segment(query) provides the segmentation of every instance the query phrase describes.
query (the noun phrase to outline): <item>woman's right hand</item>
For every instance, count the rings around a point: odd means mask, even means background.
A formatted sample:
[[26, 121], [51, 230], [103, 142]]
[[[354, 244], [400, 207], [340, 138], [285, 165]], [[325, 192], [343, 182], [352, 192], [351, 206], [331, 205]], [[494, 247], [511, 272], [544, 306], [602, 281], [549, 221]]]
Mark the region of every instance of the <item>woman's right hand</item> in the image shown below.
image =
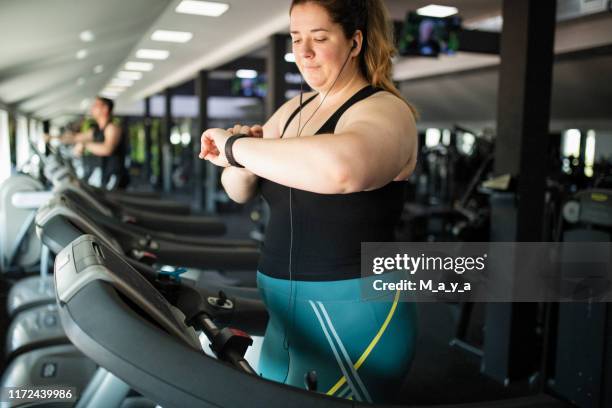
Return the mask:
[[[223, 170], [221, 177], [221, 182], [226, 192], [231, 199], [238, 203], [245, 203], [252, 198], [256, 194], [258, 177], [247, 169], [235, 167], [229, 167]], [[261, 125], [245, 126], [237, 124], [233, 127], [226, 130], [232, 134], [246, 134], [252, 137], [263, 138], [263, 129]]]
[[261, 125], [245, 126], [238, 124], [237, 123], [234, 127], [226, 129], [232, 134], [245, 134], [251, 137], [256, 137], [263, 138], [263, 129]]

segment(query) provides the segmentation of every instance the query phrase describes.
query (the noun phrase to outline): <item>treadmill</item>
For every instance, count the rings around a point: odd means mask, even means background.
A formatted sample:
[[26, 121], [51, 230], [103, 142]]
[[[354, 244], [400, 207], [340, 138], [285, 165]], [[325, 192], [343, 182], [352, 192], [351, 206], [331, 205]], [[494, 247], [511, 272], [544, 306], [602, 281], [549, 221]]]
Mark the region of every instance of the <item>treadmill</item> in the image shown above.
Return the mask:
[[[217, 270], [255, 270], [259, 256], [255, 241], [187, 236], [148, 230], [134, 225], [124, 223], [91, 210], [85, 210], [64, 195], [57, 195], [38, 211], [35, 221], [37, 232], [51, 252], [56, 253], [77, 237], [84, 233], [94, 234], [112, 247], [127, 252], [135, 259], [151, 263]], [[17, 282], [9, 294], [7, 308], [10, 315], [14, 315], [32, 305], [39, 305], [50, 302], [53, 297], [51, 277], [33, 277]], [[42, 233], [46, 229], [49, 233]]]
[[[115, 251], [126, 254], [129, 263], [143, 273], [156, 273], [154, 266], [140, 262], [140, 253], [145, 253], [146, 248], [141, 248], [137, 242], [143, 235], [125, 239], [112, 235], [80, 213], [79, 209], [59, 196], [53, 198], [49, 204], [41, 208], [36, 218], [37, 232], [46, 246], [57, 253], [75, 239], [84, 234], [92, 234]], [[46, 291], [47, 297], [40, 296], [30, 299], [24, 299], [21, 282], [14, 287], [9, 296], [9, 309], [14, 317], [7, 331], [6, 352], [9, 361], [18, 355], [38, 347], [69, 343], [60, 325], [55, 304], [52, 276], [45, 280], [50, 288]], [[216, 248], [201, 245], [196, 247], [185, 245], [183, 253], [191, 247], [196, 266], [205, 266], [211, 252], [218, 252], [213, 264], [208, 264], [217, 267], [235, 267], [246, 270], [253, 270], [258, 254], [255, 248], [247, 247], [247, 252], [239, 247], [228, 248], [228, 252], [223, 252], [223, 248]], [[255, 287], [231, 287], [221, 278], [204, 274], [195, 277], [190, 274], [189, 278], [193, 285], [203, 285], [228, 294], [255, 300], [259, 300], [259, 293]], [[158, 248], [166, 248], [166, 241], [155, 241], [150, 237], [148, 243]], [[158, 258], [151, 257], [159, 253], [154, 252], [144, 260], [166, 260], [163, 254]], [[245, 254], [251, 254], [246, 258], [240, 258]]]
[[[164, 407], [242, 407], [246, 406], [271, 407], [324, 407], [377, 406], [332, 397], [311, 391], [266, 380], [241, 365], [239, 358], [229, 358], [222, 347], [217, 360], [203, 354], [198, 343], [193, 339], [193, 328], [183, 322], [193, 322], [193, 305], [171, 296], [162, 288], [163, 295], [152, 281], [137, 272], [116, 253], [91, 236], [83, 236], [73, 242], [57, 256], [55, 266], [55, 277], [60, 318], [70, 340], [86, 355], [148, 399]], [[551, 407], [560, 401], [544, 394], [533, 396], [480, 403], [437, 405], [438, 408], [449, 407], [472, 408], [495, 407], [513, 408], [524, 407]], [[217, 333], [204, 330], [212, 343], [216, 343]], [[210, 305], [204, 296], [200, 306]], [[235, 331], [240, 338], [247, 335]], [[240, 354], [239, 348], [232, 348], [234, 352]]]

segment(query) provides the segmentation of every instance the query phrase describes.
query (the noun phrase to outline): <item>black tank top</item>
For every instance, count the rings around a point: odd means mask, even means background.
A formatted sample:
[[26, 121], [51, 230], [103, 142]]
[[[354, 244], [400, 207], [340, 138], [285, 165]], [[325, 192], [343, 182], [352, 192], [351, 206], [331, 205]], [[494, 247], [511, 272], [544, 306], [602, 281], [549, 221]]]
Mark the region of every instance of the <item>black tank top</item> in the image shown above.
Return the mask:
[[[126, 173], [125, 165], [126, 145], [125, 141], [127, 136], [122, 134], [121, 139], [112, 154], [108, 156], [104, 156], [100, 158], [100, 164], [102, 172], [102, 187], [108, 186], [107, 185], [113, 175], [117, 178], [117, 182], [115, 184], [119, 183], [125, 177]], [[112, 121], [111, 118], [102, 129], [98, 127], [93, 136], [93, 140], [97, 142], [104, 142], [105, 137], [104, 132], [107, 127]]]
[[[360, 264], [361, 242], [381, 242], [394, 240], [394, 228], [399, 219], [403, 205], [403, 182], [391, 182], [379, 189], [345, 194], [321, 194], [291, 188], [291, 210], [289, 204], [290, 188], [262, 178], [260, 182], [260, 191], [270, 207], [270, 217], [258, 267], [259, 271], [271, 277], [289, 279], [289, 254], [291, 250], [292, 280], [319, 281], [340, 280], [360, 277]], [[354, 104], [381, 90], [368, 86], [356, 93], [335, 112], [315, 134], [325, 134], [334, 133], [338, 121], [344, 112]], [[316, 95], [304, 102], [289, 118], [284, 128], [282, 138], [291, 121], [305, 105], [314, 99]], [[291, 233], [291, 212], [294, 229]], [[291, 246], [291, 235], [294, 241]]]

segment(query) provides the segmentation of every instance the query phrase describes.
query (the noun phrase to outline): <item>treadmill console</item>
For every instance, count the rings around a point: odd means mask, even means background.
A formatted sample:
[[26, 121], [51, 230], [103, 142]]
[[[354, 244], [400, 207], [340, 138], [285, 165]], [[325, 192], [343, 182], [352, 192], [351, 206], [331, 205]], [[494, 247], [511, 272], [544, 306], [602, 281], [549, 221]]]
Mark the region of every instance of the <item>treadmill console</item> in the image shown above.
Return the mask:
[[58, 303], [66, 303], [83, 288], [93, 281], [100, 280], [110, 283], [115, 289], [132, 302], [153, 321], [169, 333], [179, 338], [193, 348], [200, 349], [200, 344], [194, 331], [186, 326], [176, 310], [166, 300], [147, 280], [134, 269], [117, 253], [91, 235], [84, 235], [75, 240], [57, 255], [55, 263], [55, 280]]

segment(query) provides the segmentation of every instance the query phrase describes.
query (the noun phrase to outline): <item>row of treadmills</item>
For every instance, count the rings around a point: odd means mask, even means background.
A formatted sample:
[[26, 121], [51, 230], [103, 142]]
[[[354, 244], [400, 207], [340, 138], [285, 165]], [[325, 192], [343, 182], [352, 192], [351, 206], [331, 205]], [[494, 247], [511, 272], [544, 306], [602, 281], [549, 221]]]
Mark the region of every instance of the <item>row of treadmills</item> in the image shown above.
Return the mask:
[[[153, 193], [109, 192], [93, 188], [79, 181], [71, 167], [57, 154], [44, 158], [44, 176], [52, 186], [52, 191], [44, 192], [41, 182], [23, 174], [15, 175], [1, 186], [0, 191], [5, 200], [0, 209], [5, 217], [22, 224], [13, 240], [22, 248], [3, 241], [2, 247], [15, 247], [11, 254], [1, 254], [10, 259], [4, 270], [17, 263], [32, 264], [35, 257], [40, 258], [40, 275], [22, 279], [13, 285], [8, 296], [7, 309], [11, 320], [6, 335], [6, 359], [8, 363], [1, 380], [1, 387], [48, 386], [62, 385], [76, 387], [79, 406], [156, 406], [161, 400], [144, 398], [125, 382], [108, 372], [96, 358], [87, 357], [74, 346], [74, 338], [62, 327], [61, 298], [56, 290], [61, 274], [48, 274], [49, 259], [59, 259], [58, 254], [70, 250], [73, 240], [86, 239], [105, 263], [116, 256], [115, 266], [127, 267], [136, 277], [145, 276], [167, 294], [183, 287], [195, 288], [204, 301], [209, 303], [207, 313], [214, 325], [227, 325], [231, 320], [233, 325], [256, 335], [262, 335], [267, 321], [267, 314], [254, 287], [231, 286], [203, 271], [252, 271], [254, 275], [258, 257], [257, 241], [221, 238], [227, 228], [219, 218], [190, 215], [188, 206], [172, 201], [162, 200]], [[143, 350], [156, 341], [154, 337], [138, 342], [128, 332], [122, 333], [118, 326], [95, 310], [100, 305], [89, 297], [87, 301], [88, 320], [95, 320], [113, 331], [113, 337], [125, 339], [125, 344]], [[193, 329], [187, 330], [190, 350], [201, 350], [201, 345]], [[35, 211], [31, 211], [37, 204], [16, 204], [15, 196], [26, 202], [28, 193], [34, 202], [45, 203]], [[184, 401], [178, 400], [162, 406], [185, 406]], [[181, 313], [172, 308], [174, 324], [184, 323], [175, 317]], [[2, 232], [5, 237], [13, 232], [7, 226]], [[140, 297], [148, 288], [140, 288], [135, 294]], [[35, 248], [38, 238], [43, 244], [42, 250]], [[149, 359], [157, 360], [160, 356], [147, 353]], [[159, 367], [160, 372], [169, 370], [165, 364]], [[91, 257], [87, 259], [81, 266], [90, 265]], [[249, 345], [241, 341], [241, 350]], [[23, 216], [27, 209], [33, 216]], [[2, 406], [15, 406], [2, 401]], [[31, 237], [33, 229], [38, 237]]]
[[[0, 406], [59, 406], [96, 407], [321, 407], [362, 406], [363, 402], [336, 398], [317, 392], [316, 381], [306, 381], [303, 389], [263, 379], [245, 356], [252, 347], [252, 336], [262, 336], [269, 318], [256, 288], [212, 278], [206, 271], [223, 271], [228, 276], [237, 271], [255, 271], [258, 258], [258, 243], [247, 240], [224, 239], [225, 225], [218, 218], [189, 215], [187, 206], [161, 199], [153, 194], [109, 193], [80, 183], [67, 163], [58, 155], [44, 158], [44, 176], [52, 185], [52, 192], [41, 192], [42, 184], [24, 175], [14, 176], [0, 187], [0, 214], [7, 223], [0, 226], [15, 236], [13, 242], [0, 241], [0, 257], [3, 271], [19, 266], [26, 271], [36, 259], [40, 264], [40, 276], [26, 278], [12, 285], [7, 306], [12, 319], [6, 337], [8, 363], [1, 380], [0, 387], [72, 387], [76, 392], [72, 401], [50, 401], [0, 402]], [[517, 399], [503, 401], [503, 407], [546, 406], [548, 398], [541, 401]], [[482, 402], [459, 404], [464, 408], [483, 408]], [[54, 259], [53, 274], [47, 274], [50, 259]], [[35, 244], [38, 238], [44, 244], [42, 250]], [[35, 198], [16, 197], [24, 193]]]

